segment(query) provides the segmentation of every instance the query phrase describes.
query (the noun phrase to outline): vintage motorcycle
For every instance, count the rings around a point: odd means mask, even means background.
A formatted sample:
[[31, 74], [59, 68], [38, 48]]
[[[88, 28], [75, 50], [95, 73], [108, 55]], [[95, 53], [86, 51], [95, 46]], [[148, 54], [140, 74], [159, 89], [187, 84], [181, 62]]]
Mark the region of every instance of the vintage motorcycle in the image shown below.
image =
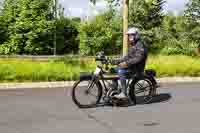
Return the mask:
[[[103, 103], [114, 105], [117, 105], [122, 103], [126, 101], [119, 99], [118, 99], [114, 97], [114, 95], [119, 94], [121, 89], [118, 88], [119, 77], [115, 71], [114, 73], [114, 69], [111, 64], [111, 59], [105, 56], [104, 52], [99, 52], [96, 56], [95, 61], [97, 62], [97, 66], [95, 71], [91, 73], [86, 72], [82, 72], [80, 73], [80, 77], [78, 81], [74, 83], [71, 94], [73, 102], [80, 108], [88, 108], [97, 106], [100, 102], [102, 99]], [[156, 91], [158, 87], [158, 85], [155, 79], [156, 75], [155, 71], [151, 69], [147, 70], [146, 69], [143, 73], [137, 74], [130, 72], [128, 72], [126, 77], [127, 77], [126, 85], [127, 89], [127, 98], [126, 102], [130, 103], [135, 105], [137, 102], [139, 100], [145, 104], [146, 103], [150, 103], [154, 95], [155, 96], [156, 95]]]

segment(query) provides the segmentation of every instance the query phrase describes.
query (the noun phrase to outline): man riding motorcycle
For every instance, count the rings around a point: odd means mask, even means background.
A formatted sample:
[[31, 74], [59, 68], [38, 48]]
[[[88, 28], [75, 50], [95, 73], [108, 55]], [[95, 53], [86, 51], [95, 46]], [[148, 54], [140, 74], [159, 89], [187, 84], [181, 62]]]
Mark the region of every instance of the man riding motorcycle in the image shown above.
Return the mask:
[[119, 76], [121, 93], [117, 95], [113, 96], [119, 99], [126, 99], [127, 97], [126, 77], [126, 73], [131, 71], [132, 72], [136, 74], [138, 73], [139, 74], [144, 72], [145, 65], [148, 54], [148, 52], [147, 48], [141, 40], [140, 36], [139, 31], [137, 28], [133, 27], [129, 29], [128, 29], [127, 33], [129, 42], [129, 45], [128, 54], [120, 59], [116, 59], [112, 60], [112, 64], [120, 66], [117, 69], [118, 74]]

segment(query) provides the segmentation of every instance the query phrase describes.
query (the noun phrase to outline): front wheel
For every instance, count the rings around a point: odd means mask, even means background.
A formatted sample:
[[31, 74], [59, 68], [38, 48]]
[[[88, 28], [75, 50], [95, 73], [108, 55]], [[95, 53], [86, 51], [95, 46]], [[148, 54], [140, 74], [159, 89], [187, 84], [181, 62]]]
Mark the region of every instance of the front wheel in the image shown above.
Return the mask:
[[73, 85], [72, 92], [72, 99], [73, 101], [78, 107], [83, 108], [88, 108], [96, 106], [100, 101], [102, 96], [102, 87], [100, 83], [101, 82], [97, 82], [95, 83], [94, 81], [90, 80], [86, 80], [84, 81], [78, 81]]

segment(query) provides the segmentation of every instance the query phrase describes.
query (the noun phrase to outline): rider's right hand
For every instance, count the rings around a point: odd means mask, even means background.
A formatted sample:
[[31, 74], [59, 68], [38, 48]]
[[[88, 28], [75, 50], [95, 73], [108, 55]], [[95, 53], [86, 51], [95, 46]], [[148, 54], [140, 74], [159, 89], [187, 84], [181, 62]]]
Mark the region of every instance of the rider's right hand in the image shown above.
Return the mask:
[[112, 59], [110, 60], [110, 64], [114, 65], [118, 65], [119, 64], [118, 60]]

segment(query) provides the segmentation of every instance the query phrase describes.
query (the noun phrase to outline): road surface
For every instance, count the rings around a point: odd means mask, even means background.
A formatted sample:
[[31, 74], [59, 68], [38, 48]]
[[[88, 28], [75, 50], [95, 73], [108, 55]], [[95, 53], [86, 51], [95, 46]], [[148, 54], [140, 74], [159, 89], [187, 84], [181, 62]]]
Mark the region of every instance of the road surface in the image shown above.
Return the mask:
[[32, 89], [18, 90], [0, 91], [0, 132], [3, 133], [200, 133], [200, 83], [193, 83], [191, 84], [183, 84], [165, 85], [159, 89], [159, 95], [154, 99], [154, 103], [146, 105], [142, 104], [139, 104], [135, 106], [125, 107], [113, 107], [105, 106], [89, 109], [78, 109], [72, 102], [70, 95], [70, 88], [63, 89], [59, 88], [51, 89], [38, 89], [30, 90]]

